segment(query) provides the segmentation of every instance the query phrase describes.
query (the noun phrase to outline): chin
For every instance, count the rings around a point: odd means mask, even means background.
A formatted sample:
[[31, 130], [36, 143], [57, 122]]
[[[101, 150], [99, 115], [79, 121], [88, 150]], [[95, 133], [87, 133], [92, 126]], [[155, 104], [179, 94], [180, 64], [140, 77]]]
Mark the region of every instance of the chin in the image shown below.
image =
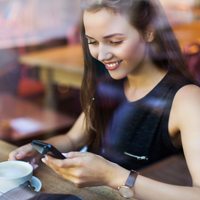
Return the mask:
[[127, 74], [119, 74], [109, 73], [112, 79], [119, 80], [123, 79], [127, 77]]

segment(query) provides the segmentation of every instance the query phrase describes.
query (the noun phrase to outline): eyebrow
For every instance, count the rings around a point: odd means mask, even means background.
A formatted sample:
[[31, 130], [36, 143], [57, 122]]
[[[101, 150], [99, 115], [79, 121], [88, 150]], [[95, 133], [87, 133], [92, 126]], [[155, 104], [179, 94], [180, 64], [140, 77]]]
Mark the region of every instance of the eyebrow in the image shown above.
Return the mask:
[[[115, 33], [113, 34], [107, 35], [102, 38], [106, 39], [116, 36], [124, 36], [124, 34], [119, 33]], [[87, 37], [91, 39], [95, 39], [87, 35], [84, 35]]]

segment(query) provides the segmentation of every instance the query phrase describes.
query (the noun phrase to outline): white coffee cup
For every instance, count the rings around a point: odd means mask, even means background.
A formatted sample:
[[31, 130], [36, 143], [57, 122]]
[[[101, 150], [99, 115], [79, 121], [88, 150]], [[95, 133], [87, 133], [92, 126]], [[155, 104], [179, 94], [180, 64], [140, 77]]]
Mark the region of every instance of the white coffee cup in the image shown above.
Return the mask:
[[32, 177], [33, 169], [33, 168], [29, 163], [22, 161], [6, 161], [0, 163], [0, 192], [3, 193], [4, 193], [17, 187], [26, 182], [30, 181]]

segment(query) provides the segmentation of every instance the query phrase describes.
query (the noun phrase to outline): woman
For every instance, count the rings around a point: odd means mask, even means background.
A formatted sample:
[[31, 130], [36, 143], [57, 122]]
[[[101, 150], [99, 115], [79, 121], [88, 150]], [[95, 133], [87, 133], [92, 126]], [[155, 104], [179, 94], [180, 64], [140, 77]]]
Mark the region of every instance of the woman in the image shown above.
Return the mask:
[[[158, 3], [154, 0], [89, 0], [83, 1], [83, 13], [82, 38], [85, 63], [85, 68], [82, 86], [82, 100], [83, 112], [69, 132], [65, 135], [57, 136], [47, 140], [63, 152], [67, 152], [67, 159], [59, 160], [46, 155], [42, 160], [58, 174], [80, 187], [100, 185], [106, 185], [118, 190], [123, 197], [134, 197], [140, 199], [161, 199], [188, 199], [199, 199], [200, 193], [200, 130], [200, 125], [198, 121], [200, 114], [199, 102], [200, 98], [200, 88], [195, 85], [185, 69], [185, 64], [175, 37]], [[138, 174], [135, 170], [179, 151], [182, 144], [183, 149], [193, 181], [193, 187], [184, 187], [169, 185], [150, 179]], [[29, 144], [10, 153], [10, 159], [23, 159], [27, 157], [37, 155]], [[86, 145], [89, 147], [90, 152], [71, 152]]]

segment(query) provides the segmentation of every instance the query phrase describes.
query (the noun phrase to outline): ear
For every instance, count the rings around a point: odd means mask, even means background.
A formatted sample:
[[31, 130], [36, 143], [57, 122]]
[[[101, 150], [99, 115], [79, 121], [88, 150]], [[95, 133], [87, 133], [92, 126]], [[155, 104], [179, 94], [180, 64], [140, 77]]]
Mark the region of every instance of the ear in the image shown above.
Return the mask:
[[149, 43], [153, 42], [153, 41], [155, 37], [155, 32], [152, 28], [148, 28], [144, 33], [144, 40]]

